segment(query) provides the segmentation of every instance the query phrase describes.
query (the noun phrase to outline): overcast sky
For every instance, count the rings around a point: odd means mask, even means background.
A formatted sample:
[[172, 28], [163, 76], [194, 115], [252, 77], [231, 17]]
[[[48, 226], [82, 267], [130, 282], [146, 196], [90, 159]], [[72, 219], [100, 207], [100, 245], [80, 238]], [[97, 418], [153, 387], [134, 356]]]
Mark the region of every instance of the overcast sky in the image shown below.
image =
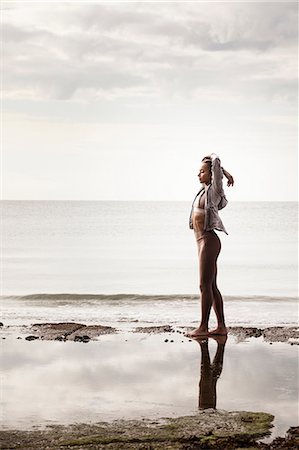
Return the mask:
[[226, 189], [228, 200], [297, 200], [297, 96], [298, 6], [296, 2], [106, 2], [11, 2], [2, 2], [4, 67], [2, 71], [4, 98], [3, 102], [2, 175], [3, 199], [146, 200], [192, 200], [199, 186], [197, 175], [201, 158], [212, 151], [218, 154], [224, 167], [235, 176], [235, 187]]

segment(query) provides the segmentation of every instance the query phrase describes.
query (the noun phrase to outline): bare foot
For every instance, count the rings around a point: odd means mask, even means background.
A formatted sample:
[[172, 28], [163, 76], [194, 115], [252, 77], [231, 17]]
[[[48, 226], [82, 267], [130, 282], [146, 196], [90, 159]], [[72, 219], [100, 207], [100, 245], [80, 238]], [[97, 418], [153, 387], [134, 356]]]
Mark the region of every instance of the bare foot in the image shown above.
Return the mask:
[[208, 335], [208, 330], [200, 327], [199, 327], [187, 333], [186, 332], [185, 336], [193, 338], [202, 337], [207, 337]]
[[213, 330], [208, 333], [209, 336], [218, 335], [227, 335], [227, 328], [224, 326], [220, 327], [217, 327], [217, 328]]

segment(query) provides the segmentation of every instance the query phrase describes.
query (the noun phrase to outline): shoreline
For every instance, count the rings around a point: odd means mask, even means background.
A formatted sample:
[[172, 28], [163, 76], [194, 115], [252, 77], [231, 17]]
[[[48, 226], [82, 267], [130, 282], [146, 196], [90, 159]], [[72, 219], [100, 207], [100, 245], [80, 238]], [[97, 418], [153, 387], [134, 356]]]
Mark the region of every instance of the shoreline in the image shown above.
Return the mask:
[[[86, 343], [92, 340], [97, 340], [100, 336], [108, 334], [141, 333], [153, 334], [172, 333], [176, 333], [184, 335], [185, 332], [191, 331], [194, 327], [170, 324], [146, 326], [140, 326], [129, 329], [116, 328], [107, 324], [103, 325], [99, 324], [87, 325], [83, 323], [71, 322], [47, 322], [35, 323], [31, 325], [6, 325], [0, 322], [0, 328], [3, 340], [8, 336], [12, 336], [18, 339], [24, 339], [28, 341], [35, 340], [81, 341]], [[265, 342], [283, 342], [292, 345], [299, 345], [299, 326], [277, 326], [261, 328], [259, 327], [252, 327], [237, 326], [233, 327], [228, 327], [228, 335], [234, 335], [239, 343], [249, 338], [257, 338], [262, 337]]]
[[[72, 448], [76, 449], [149, 450], [197, 450], [201, 449], [228, 450], [234, 449], [267, 450], [297, 449], [299, 444], [299, 432], [297, 427], [290, 425], [296, 425], [297, 417], [291, 415], [280, 435], [271, 432], [276, 414], [257, 405], [258, 410], [254, 411], [237, 410], [210, 408], [199, 410], [195, 415], [168, 417], [160, 414], [153, 419], [149, 416], [142, 419], [116, 419], [109, 422], [102, 420], [90, 421], [86, 415], [81, 422], [65, 424], [58, 420], [54, 425], [43, 424], [37, 420], [29, 429], [19, 429], [9, 424], [1, 430], [0, 449], [26, 449], [39, 450], [43, 448], [59, 449]], [[47, 350], [58, 345], [67, 352], [68, 346], [62, 342], [69, 342], [78, 357], [88, 349], [102, 348], [107, 339], [116, 343], [121, 353], [127, 339], [137, 338], [149, 340], [154, 339], [159, 348], [172, 350], [184, 342], [197, 341], [183, 335], [194, 327], [170, 324], [145, 326], [139, 326], [132, 320], [132, 329], [117, 328], [105, 324], [87, 325], [77, 322], [43, 322], [19, 326], [7, 326], [3, 324], [0, 328], [4, 346], [6, 341], [8, 350], [13, 343], [12, 348], [28, 349], [29, 354], [36, 346], [29, 341], [36, 341], [46, 358]], [[272, 355], [275, 345], [268, 347], [273, 343], [289, 344], [284, 348], [299, 344], [299, 328], [293, 326], [265, 327], [228, 327], [228, 334], [236, 344], [250, 341], [250, 348], [256, 342], [265, 343]], [[93, 342], [92, 346], [84, 347], [88, 342]], [[15, 340], [20, 339], [21, 347]], [[207, 341], [208, 337], [200, 340]]]

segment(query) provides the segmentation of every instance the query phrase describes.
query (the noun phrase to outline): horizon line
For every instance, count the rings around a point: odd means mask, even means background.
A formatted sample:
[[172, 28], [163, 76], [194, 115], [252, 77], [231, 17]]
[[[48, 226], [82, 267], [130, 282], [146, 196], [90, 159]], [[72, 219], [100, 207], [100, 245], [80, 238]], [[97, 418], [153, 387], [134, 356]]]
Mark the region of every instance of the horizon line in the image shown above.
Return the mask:
[[[0, 201], [58, 201], [56, 202], [62, 201], [85, 202], [83, 201], [89, 202], [95, 201], [102, 202], [170, 202], [168, 201], [175, 202], [190, 202], [190, 199], [186, 200], [180, 200], [162, 199], [158, 200], [152, 199], [153, 200], [135, 199], [128, 199], [124, 200], [118, 199], [47, 199], [49, 198], [41, 199], [24, 199], [21, 198], [17, 199], [0, 199]], [[298, 199], [292, 200], [285, 200], [287, 199], [279, 200], [271, 200], [267, 199], [261, 200], [250, 200], [229, 200], [229, 203], [248, 202], [295, 202], [295, 203], [299, 201]]]

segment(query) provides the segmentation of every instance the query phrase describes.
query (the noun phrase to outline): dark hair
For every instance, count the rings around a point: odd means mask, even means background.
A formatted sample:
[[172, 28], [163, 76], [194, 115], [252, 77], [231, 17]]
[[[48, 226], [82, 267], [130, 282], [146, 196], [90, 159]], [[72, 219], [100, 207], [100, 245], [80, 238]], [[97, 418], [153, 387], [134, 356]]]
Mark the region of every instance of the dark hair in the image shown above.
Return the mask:
[[204, 163], [208, 164], [210, 173], [211, 171], [212, 165], [212, 161], [210, 157], [208, 156], [207, 156], [203, 158], [202, 161]]

